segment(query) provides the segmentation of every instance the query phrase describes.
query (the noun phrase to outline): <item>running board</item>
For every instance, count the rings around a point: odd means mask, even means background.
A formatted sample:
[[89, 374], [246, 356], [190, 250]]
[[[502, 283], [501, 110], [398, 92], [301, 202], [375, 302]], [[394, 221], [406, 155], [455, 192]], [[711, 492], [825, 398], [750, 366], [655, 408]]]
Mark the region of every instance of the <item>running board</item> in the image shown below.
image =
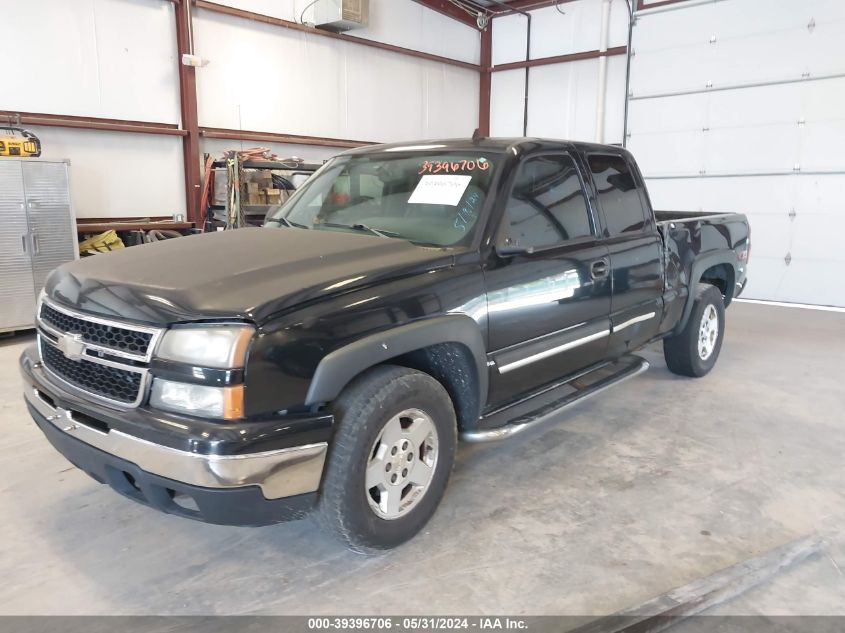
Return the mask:
[[[496, 441], [508, 438], [541, 424], [566, 409], [606, 390], [649, 369], [649, 363], [643, 358], [636, 356], [625, 356], [618, 361], [601, 367], [587, 374], [574, 378], [557, 389], [569, 389], [569, 393], [530, 412], [516, 417], [505, 424], [496, 428], [468, 431], [461, 433], [461, 440], [475, 443]], [[507, 414], [507, 410], [495, 415]]]

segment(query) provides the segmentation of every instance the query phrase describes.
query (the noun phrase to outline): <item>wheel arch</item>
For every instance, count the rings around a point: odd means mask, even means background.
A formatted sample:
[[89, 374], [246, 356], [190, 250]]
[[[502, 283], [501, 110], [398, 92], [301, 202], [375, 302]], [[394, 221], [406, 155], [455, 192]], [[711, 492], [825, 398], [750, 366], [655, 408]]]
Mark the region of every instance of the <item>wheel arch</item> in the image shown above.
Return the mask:
[[689, 278], [689, 290], [683, 312], [678, 324], [673, 333], [680, 333], [685, 327], [693, 308], [697, 296], [696, 287], [698, 283], [708, 283], [719, 288], [725, 299], [725, 308], [729, 305], [733, 297], [734, 287], [734, 281], [736, 276], [737, 260], [736, 254], [732, 251], [701, 255], [693, 262]]
[[707, 283], [716, 286], [721, 292], [724, 298], [724, 303], [725, 307], [729, 306], [732, 300], [735, 286], [736, 271], [728, 262], [714, 265], [703, 271], [699, 281], [702, 283]]
[[464, 315], [445, 315], [417, 321], [366, 336], [331, 352], [320, 361], [308, 389], [305, 405], [310, 406], [332, 402], [354, 378], [370, 368], [388, 362], [426, 372], [443, 384], [453, 401], [461, 428], [473, 428], [487, 399], [488, 385], [485, 344], [480, 327], [471, 317]]

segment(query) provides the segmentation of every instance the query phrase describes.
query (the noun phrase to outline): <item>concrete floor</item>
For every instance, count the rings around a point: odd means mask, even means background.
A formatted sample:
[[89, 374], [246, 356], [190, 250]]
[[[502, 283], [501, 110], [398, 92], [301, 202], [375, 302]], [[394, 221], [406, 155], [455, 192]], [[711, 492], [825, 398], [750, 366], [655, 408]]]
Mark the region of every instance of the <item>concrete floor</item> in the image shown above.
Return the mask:
[[624, 608], [813, 531], [827, 538], [826, 551], [718, 610], [722, 613], [845, 614], [845, 466], [845, 394], [842, 384], [845, 349], [845, 314], [736, 303], [728, 312], [727, 336], [717, 368], [703, 380], [682, 379], [667, 372], [659, 347], [645, 351], [653, 369], [535, 431], [500, 445], [463, 446], [449, 490], [434, 519], [414, 541], [373, 559], [352, 554], [315, 530], [309, 521], [257, 529], [210, 526], [162, 514], [128, 501], [75, 469], [50, 447], [24, 411], [15, 359], [32, 336], [17, 336], [0, 345], [0, 614], [457, 614], [604, 614]]

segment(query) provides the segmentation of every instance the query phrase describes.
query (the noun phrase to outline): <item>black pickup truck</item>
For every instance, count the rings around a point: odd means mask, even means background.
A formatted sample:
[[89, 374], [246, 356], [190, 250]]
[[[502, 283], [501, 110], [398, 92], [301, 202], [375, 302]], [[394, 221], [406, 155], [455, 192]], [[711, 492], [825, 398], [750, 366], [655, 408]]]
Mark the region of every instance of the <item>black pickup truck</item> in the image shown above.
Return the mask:
[[717, 362], [725, 326], [724, 308], [744, 289], [750, 240], [744, 215], [654, 212], [633, 156], [617, 147], [551, 140], [478, 138], [373, 146], [346, 152], [326, 163], [279, 211], [268, 217], [265, 227], [211, 233], [135, 247], [62, 265], [50, 277], [38, 304], [38, 341], [20, 357], [28, 409], [50, 442], [76, 466], [130, 498], [167, 512], [219, 524], [262, 525], [314, 514], [321, 524], [359, 552], [393, 547], [415, 535], [436, 510], [453, 466], [457, 440], [486, 441], [509, 437], [548, 419], [563, 408], [648, 368], [632, 351], [661, 339], [670, 371], [688, 376], [704, 376]]

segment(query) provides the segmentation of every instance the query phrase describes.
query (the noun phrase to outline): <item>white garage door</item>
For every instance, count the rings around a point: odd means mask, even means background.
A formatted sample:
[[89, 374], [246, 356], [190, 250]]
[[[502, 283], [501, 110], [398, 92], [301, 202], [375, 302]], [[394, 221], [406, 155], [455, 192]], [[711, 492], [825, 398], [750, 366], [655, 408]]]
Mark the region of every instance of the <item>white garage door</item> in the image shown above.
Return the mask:
[[845, 0], [691, 0], [639, 12], [633, 34], [628, 130], [628, 144], [644, 171], [655, 207], [665, 209], [745, 212], [750, 219], [752, 240], [750, 282], [743, 297], [845, 307]]

